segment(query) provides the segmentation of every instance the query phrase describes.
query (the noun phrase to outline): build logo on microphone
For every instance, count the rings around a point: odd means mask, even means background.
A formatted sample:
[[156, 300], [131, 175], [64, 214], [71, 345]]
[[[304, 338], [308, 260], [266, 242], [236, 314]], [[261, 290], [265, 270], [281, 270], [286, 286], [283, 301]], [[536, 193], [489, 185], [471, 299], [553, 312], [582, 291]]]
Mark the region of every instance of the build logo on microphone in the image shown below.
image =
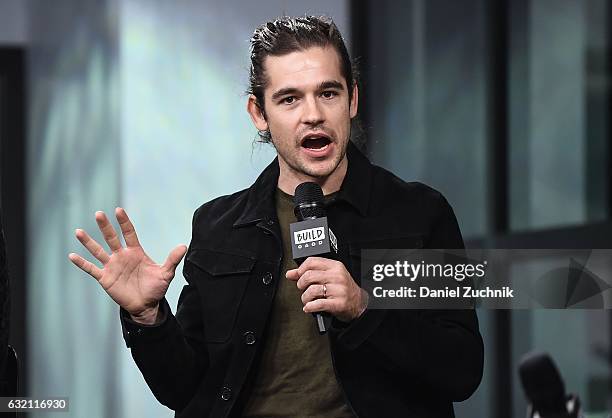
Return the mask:
[[295, 259], [318, 255], [330, 252], [330, 235], [326, 216], [320, 218], [310, 219], [290, 224], [290, 232], [293, 258]]
[[304, 248], [308, 248], [310, 246], [323, 245], [325, 237], [325, 227], [316, 227], [303, 230], [298, 230], [293, 233], [294, 237], [294, 241], [298, 249]]

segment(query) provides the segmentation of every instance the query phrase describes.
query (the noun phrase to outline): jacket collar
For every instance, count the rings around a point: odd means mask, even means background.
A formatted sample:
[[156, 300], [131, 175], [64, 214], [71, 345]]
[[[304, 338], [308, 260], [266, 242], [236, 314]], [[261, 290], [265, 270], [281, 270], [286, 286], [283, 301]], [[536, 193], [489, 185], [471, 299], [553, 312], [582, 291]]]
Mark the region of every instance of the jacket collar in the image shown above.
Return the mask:
[[347, 149], [348, 166], [347, 171], [336, 200], [344, 200], [354, 207], [362, 216], [367, 216], [371, 193], [372, 184], [373, 166], [364, 154], [361, 153], [351, 140], [349, 142]]
[[[241, 214], [234, 223], [233, 227], [240, 227], [267, 220], [276, 219], [275, 195], [278, 181], [279, 171], [278, 157], [276, 157], [263, 171], [247, 192], [247, 202]], [[370, 199], [372, 176], [372, 165], [350, 140], [347, 150], [348, 165], [346, 174], [335, 201], [344, 200], [357, 209], [363, 217], [367, 214]]]

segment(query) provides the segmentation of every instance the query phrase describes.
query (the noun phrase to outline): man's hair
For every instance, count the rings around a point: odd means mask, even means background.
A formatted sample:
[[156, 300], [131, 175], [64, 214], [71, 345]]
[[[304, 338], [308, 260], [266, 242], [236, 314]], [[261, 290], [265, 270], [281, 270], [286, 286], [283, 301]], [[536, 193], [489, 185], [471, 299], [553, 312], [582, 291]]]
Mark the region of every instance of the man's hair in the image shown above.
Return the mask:
[[[357, 81], [357, 75], [356, 70], [352, 64], [345, 44], [337, 27], [331, 18], [325, 17], [305, 16], [303, 17], [282, 17], [263, 24], [256, 29], [250, 41], [250, 58], [249, 87], [246, 92], [255, 96], [257, 105], [265, 118], [264, 91], [268, 81], [265, 73], [264, 64], [266, 56], [282, 56], [293, 52], [306, 50], [311, 47], [324, 47], [331, 46], [337, 51], [340, 61], [340, 71], [346, 82], [350, 102], [353, 92], [353, 86]], [[271, 142], [271, 135], [269, 131], [259, 131], [259, 137], [262, 142]]]

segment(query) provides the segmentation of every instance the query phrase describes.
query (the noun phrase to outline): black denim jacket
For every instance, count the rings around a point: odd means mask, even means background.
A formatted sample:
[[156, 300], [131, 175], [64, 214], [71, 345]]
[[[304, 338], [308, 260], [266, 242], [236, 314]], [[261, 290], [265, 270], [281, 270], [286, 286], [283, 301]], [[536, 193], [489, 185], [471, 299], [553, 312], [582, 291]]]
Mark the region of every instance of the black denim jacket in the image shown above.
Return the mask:
[[[124, 336], [135, 361], [157, 399], [176, 412], [177, 417], [216, 417], [239, 416], [250, 393], [252, 378], [257, 365], [269, 315], [281, 270], [282, 242], [274, 204], [280, 166], [275, 158], [250, 188], [206, 203], [196, 211], [193, 220], [193, 234], [183, 271], [188, 284], [183, 288], [175, 317], [164, 299], [162, 304], [165, 320], [156, 326], [140, 326], [121, 313]], [[336, 375], [351, 408], [358, 417], [454, 417], [452, 402], [467, 399], [480, 384], [483, 368], [483, 344], [474, 310], [367, 310], [362, 316], [348, 324], [335, 320], [328, 335]], [[351, 142], [347, 152], [349, 164], [341, 189], [327, 208], [328, 220], [338, 238], [340, 255], [353, 278], [359, 283], [360, 250], [364, 248], [463, 248], [463, 241], [451, 207], [440, 193], [420, 183], [407, 183], [385, 170], [371, 164]]]

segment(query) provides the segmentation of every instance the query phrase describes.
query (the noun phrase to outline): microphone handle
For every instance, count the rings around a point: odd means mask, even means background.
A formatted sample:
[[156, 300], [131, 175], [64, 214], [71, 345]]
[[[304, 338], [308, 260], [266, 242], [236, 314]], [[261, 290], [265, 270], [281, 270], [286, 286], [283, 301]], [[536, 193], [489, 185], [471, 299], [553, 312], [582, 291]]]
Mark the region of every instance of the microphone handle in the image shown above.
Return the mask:
[[319, 334], [322, 335], [326, 334], [327, 330], [325, 322], [325, 318], [324, 316], [328, 317], [329, 315], [330, 314], [318, 312], [314, 314], [314, 315], [317, 325]]

